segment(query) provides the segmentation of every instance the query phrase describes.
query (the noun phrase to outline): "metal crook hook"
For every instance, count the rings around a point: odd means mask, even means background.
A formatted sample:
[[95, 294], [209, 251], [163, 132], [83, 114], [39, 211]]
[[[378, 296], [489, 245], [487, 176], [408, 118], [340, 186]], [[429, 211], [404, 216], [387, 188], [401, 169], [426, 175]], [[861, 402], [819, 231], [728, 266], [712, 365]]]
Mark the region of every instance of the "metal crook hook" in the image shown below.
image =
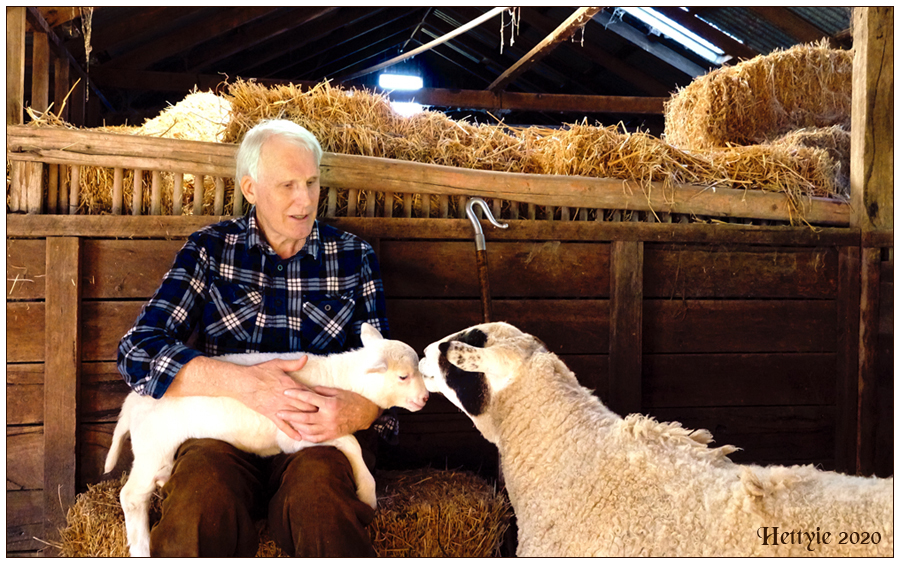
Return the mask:
[[469, 199], [466, 205], [466, 214], [473, 226], [475, 231], [475, 241], [476, 251], [482, 250], [486, 249], [485, 239], [481, 225], [473, 210], [474, 204], [480, 204], [488, 220], [496, 227], [504, 229], [509, 227], [506, 223], [501, 224], [495, 219], [489, 207], [482, 198], [474, 197]]

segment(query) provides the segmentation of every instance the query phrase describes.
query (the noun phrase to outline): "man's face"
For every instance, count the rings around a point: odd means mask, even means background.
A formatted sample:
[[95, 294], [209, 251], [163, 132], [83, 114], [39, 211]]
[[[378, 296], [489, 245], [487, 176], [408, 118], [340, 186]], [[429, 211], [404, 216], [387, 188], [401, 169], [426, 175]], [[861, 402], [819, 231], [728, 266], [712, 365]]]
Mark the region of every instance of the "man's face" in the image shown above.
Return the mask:
[[241, 181], [241, 188], [247, 200], [256, 206], [256, 214], [259, 225], [267, 241], [281, 258], [290, 258], [302, 248], [313, 227], [316, 216], [320, 190], [319, 171], [311, 151], [281, 136], [273, 136], [262, 146], [256, 182], [246, 175]]

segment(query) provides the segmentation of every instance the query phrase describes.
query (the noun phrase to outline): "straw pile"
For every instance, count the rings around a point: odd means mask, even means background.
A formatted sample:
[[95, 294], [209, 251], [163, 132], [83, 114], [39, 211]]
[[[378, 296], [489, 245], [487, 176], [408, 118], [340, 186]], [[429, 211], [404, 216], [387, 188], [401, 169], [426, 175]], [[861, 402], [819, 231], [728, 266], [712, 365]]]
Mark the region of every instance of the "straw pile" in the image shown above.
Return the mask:
[[227, 100], [211, 91], [201, 92], [195, 90], [175, 105], [171, 105], [155, 118], [146, 121], [134, 134], [146, 136], [210, 142], [222, 142], [225, 130], [229, 122], [230, 104]]
[[674, 95], [665, 106], [665, 139], [670, 143], [686, 149], [706, 149], [731, 145], [748, 145], [765, 143], [794, 130], [813, 127], [820, 128], [840, 125], [849, 128], [850, 119], [853, 55], [851, 51], [832, 49], [823, 41], [816, 44], [800, 45], [719, 69], [697, 79]]
[[[447, 556], [474, 557], [496, 556], [511, 514], [508, 500], [484, 480], [468, 472], [423, 470], [376, 472], [379, 504], [375, 519], [369, 528], [375, 550], [382, 557], [424, 557]], [[62, 557], [122, 557], [128, 555], [124, 522], [118, 495], [127, 478], [124, 474], [120, 480], [109, 480], [88, 487], [88, 491], [77, 496], [75, 504], [69, 509], [66, 528], [61, 531], [61, 545], [57, 546]], [[283, 557], [282, 553], [260, 522], [260, 546], [256, 557]], [[158, 496], [154, 496], [151, 507], [151, 524], [159, 520], [161, 503]]]

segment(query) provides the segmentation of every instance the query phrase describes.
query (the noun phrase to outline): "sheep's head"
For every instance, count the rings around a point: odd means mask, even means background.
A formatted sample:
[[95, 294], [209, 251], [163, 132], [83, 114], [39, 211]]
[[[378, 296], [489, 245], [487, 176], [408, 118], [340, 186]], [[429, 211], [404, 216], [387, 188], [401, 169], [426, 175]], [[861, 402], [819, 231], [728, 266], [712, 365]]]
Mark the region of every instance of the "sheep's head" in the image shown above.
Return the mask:
[[419, 365], [429, 391], [441, 393], [469, 416], [488, 440], [495, 441], [493, 429], [485, 415], [494, 397], [510, 384], [522, 365], [536, 352], [547, 352], [544, 344], [539, 340], [506, 323], [498, 322], [477, 325], [449, 336], [428, 346]]
[[363, 323], [360, 336], [368, 358], [366, 373], [373, 378], [373, 387], [379, 400], [375, 402], [382, 408], [397, 406], [413, 411], [421, 410], [425, 405], [429, 395], [418, 367], [418, 356], [412, 347], [399, 341], [385, 339], [375, 327], [367, 323]]

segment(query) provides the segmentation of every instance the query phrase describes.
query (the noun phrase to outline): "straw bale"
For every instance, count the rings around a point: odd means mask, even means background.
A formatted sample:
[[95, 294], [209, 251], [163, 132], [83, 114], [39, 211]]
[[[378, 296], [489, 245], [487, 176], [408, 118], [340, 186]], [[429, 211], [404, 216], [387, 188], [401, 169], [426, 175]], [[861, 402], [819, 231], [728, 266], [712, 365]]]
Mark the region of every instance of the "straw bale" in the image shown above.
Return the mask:
[[212, 142], [221, 142], [224, 136], [225, 129], [229, 122], [230, 102], [212, 91], [202, 92], [194, 90], [180, 102], [165, 109], [156, 117], [146, 121], [134, 134], [146, 136]]
[[840, 196], [849, 197], [850, 191], [849, 181], [850, 161], [850, 132], [842, 126], [837, 125], [825, 128], [805, 128], [793, 131], [772, 141], [770, 145], [791, 148], [805, 147], [819, 149], [826, 151], [830, 159], [834, 162], [835, 170], [834, 178], [836, 185], [836, 191]]
[[764, 143], [793, 130], [812, 127], [849, 126], [850, 120], [853, 51], [830, 49], [826, 41], [818, 43], [799, 45], [786, 50], [780, 50], [711, 72], [681, 89], [665, 105], [665, 138], [668, 143], [687, 149], [705, 149], [730, 145], [747, 145]]
[[[496, 556], [511, 515], [510, 505], [506, 497], [484, 480], [469, 472], [422, 469], [409, 471], [376, 471], [379, 505], [373, 524], [368, 525], [374, 548], [379, 556], [408, 556], [412, 557], [457, 556], [475, 557]], [[108, 480], [88, 487], [87, 492], [77, 495], [75, 504], [68, 510], [66, 527], [61, 531], [61, 543], [57, 546], [61, 556], [78, 557], [120, 557], [128, 555], [124, 522], [119, 500], [119, 493], [127, 478], [125, 474], [118, 480]], [[286, 556], [272, 539], [262, 521], [257, 524], [260, 532], [260, 545], [256, 557], [281, 557]], [[151, 523], [157, 522], [161, 514], [161, 498], [154, 494], [150, 512]]]

